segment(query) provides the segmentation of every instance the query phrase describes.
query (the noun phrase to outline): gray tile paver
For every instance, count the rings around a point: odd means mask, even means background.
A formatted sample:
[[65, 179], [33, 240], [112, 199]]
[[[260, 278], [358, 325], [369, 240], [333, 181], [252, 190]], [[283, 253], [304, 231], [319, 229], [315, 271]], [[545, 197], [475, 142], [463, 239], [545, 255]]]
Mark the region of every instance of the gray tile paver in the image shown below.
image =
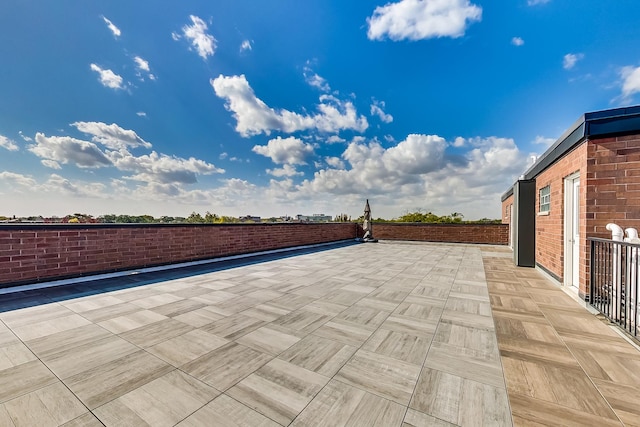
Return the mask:
[[[474, 424], [474, 414], [499, 425], [512, 424], [500, 362], [495, 353], [495, 335], [482, 264], [481, 248], [470, 245], [380, 243], [376, 245], [356, 245], [182, 278], [147, 283], [143, 286], [0, 314], [7, 327], [1, 331], [18, 333], [6, 346], [20, 344], [20, 335], [27, 337], [37, 350], [56, 353], [31, 363], [40, 366], [39, 377], [11, 387], [12, 392], [3, 394], [5, 406], [0, 406], [0, 417], [29, 393], [57, 384], [68, 387], [72, 395], [87, 405], [94, 416], [106, 423], [159, 419], [165, 410], [173, 424], [195, 425], [211, 416], [234, 412], [239, 421], [273, 424], [315, 425], [321, 413], [325, 425], [425, 425], [429, 420], [440, 423]], [[184, 408], [156, 408], [152, 402], [171, 401], [172, 387], [155, 387], [166, 378], [178, 378], [186, 385], [176, 392]], [[74, 350], [88, 352], [95, 341], [104, 355], [67, 369], [72, 375], [53, 375], [75, 359]], [[448, 387], [457, 403], [442, 401], [447, 396], [428, 394], [423, 385], [437, 381]], [[104, 343], [122, 343], [125, 339], [134, 347], [125, 353]], [[62, 348], [51, 349], [46, 337], [58, 335]], [[476, 325], [478, 335], [450, 336]], [[471, 375], [464, 366], [490, 370], [484, 374]], [[15, 380], [11, 370], [0, 370], [0, 378]], [[58, 326], [49, 330], [39, 325], [46, 321]], [[476, 412], [459, 409], [467, 401]], [[58, 320], [71, 316], [76, 323]], [[131, 374], [119, 363], [131, 365]], [[448, 364], [447, 349], [454, 355]], [[209, 387], [218, 391], [202, 394]], [[478, 405], [490, 405], [479, 412]], [[31, 332], [29, 325], [41, 328]]]

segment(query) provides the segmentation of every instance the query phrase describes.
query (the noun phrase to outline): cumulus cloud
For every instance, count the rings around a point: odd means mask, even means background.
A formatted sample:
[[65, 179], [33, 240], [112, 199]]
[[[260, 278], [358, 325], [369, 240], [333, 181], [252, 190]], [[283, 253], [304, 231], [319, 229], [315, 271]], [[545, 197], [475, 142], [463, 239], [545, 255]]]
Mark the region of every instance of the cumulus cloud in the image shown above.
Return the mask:
[[107, 26], [112, 33], [115, 37], [119, 37], [121, 34], [121, 30], [114, 24], [108, 19], [106, 17], [102, 16], [102, 18], [107, 25]]
[[146, 112], [140, 111], [135, 114], [140, 117], [145, 117], [147, 116]]
[[282, 168], [267, 169], [266, 172], [271, 175], [278, 177], [284, 177], [299, 176], [304, 175], [304, 172], [298, 172], [295, 167], [288, 164], [284, 164]]
[[92, 197], [101, 196], [106, 187], [103, 183], [91, 183], [79, 182], [73, 183], [68, 179], [56, 174], [51, 174], [47, 181], [40, 186], [40, 190], [49, 193], [58, 193], [78, 197]]
[[576, 54], [568, 53], [570, 54], [566, 54], [563, 58], [563, 67], [565, 70], [569, 70], [573, 68], [579, 60], [583, 59], [584, 58], [584, 54], [580, 53]]
[[93, 142], [99, 143], [111, 149], [117, 149], [129, 147], [140, 147], [151, 148], [152, 144], [146, 141], [137, 135], [135, 131], [123, 129], [115, 123], [109, 124], [98, 122], [77, 122], [70, 124], [81, 132], [90, 135]]
[[[198, 17], [199, 16], [189, 15], [193, 25], [185, 25], [182, 29], [183, 34], [190, 42], [193, 48], [195, 49], [199, 56], [206, 60], [208, 56], [213, 56], [216, 48], [216, 39], [211, 35], [207, 33], [208, 27], [205, 21]], [[174, 33], [172, 35], [174, 39], [180, 38]]]
[[378, 101], [374, 99], [372, 104], [370, 107], [370, 111], [372, 116], [377, 116], [382, 122], [387, 123], [391, 123], [393, 120], [393, 116], [384, 112], [385, 105], [385, 101]]
[[620, 74], [622, 81], [622, 97], [625, 102], [628, 102], [633, 95], [640, 92], [640, 67], [625, 66], [620, 70]]
[[56, 161], [55, 160], [43, 159], [42, 161], [41, 159], [41, 164], [49, 168], [58, 170], [62, 169], [61, 165]]
[[524, 45], [524, 40], [520, 37], [513, 37], [511, 41], [511, 44], [515, 46], [520, 46]]
[[241, 44], [240, 48], [240, 52], [249, 51], [253, 50], [252, 49], [252, 44], [250, 40], [244, 40]]
[[0, 147], [5, 149], [9, 151], [18, 151], [19, 149], [18, 145], [12, 140], [2, 135], [0, 135]]
[[126, 178], [146, 182], [154, 182], [164, 184], [192, 184], [197, 182], [197, 175], [208, 175], [216, 173], [225, 173], [224, 169], [220, 169], [209, 163], [192, 157], [188, 159], [181, 158], [174, 156], [170, 156], [152, 151], [149, 155], [135, 156], [124, 148], [122, 148], [117, 151], [109, 151], [107, 154], [114, 166], [120, 170], [132, 172], [135, 174]]
[[349, 129], [362, 132], [367, 129], [368, 125], [367, 119], [361, 115], [359, 117], [352, 102], [342, 101], [330, 95], [322, 95], [317, 106], [318, 113], [311, 115], [300, 114], [283, 109], [279, 110], [271, 108], [255, 95], [244, 75], [236, 76], [225, 76], [221, 75], [210, 82], [217, 96], [225, 100], [225, 108], [232, 113], [237, 122], [236, 131], [245, 138], [263, 133], [268, 135], [275, 130], [288, 133], [304, 130], [317, 130], [321, 132], [335, 133], [341, 130]]
[[300, 165], [306, 164], [306, 159], [310, 156], [314, 154], [314, 149], [312, 145], [308, 144], [297, 138], [293, 137], [284, 138], [278, 137], [270, 140], [266, 146], [257, 145], [252, 148], [252, 152], [271, 158], [272, 161], [277, 164]]
[[[81, 168], [97, 168], [109, 166], [113, 163], [106, 156], [94, 143], [65, 136], [61, 137], [52, 136], [48, 137], [41, 133], [37, 133], [35, 139], [35, 143], [29, 146], [28, 150], [37, 156], [46, 160], [57, 162], [59, 164], [66, 164], [71, 163], [76, 165]], [[53, 163], [49, 162], [46, 166], [52, 167]]]
[[551, 0], [528, 0], [527, 3], [529, 6], [533, 6], [541, 4], [545, 4], [549, 2]]
[[473, 4], [468, 0], [402, 0], [395, 3], [389, 3], [384, 6], [376, 7], [372, 16], [367, 19], [368, 27], [368, 39], [373, 40], [380, 40], [387, 38], [396, 41], [405, 39], [416, 40], [444, 37], [450, 37], [455, 38], [463, 36], [469, 24], [482, 19], [482, 8]]
[[115, 73], [109, 69], [103, 69], [99, 66], [93, 63], [90, 66], [91, 70], [97, 72], [99, 75], [99, 80], [103, 86], [113, 89], [124, 89], [123, 82], [123, 78]]
[[32, 177], [25, 175], [11, 172], [7, 171], [2, 171], [4, 172], [0, 172], [0, 181], [1, 181], [8, 185], [12, 184], [27, 188], [27, 189], [31, 189], [35, 187], [37, 183]]
[[328, 165], [333, 168], [338, 169], [344, 169], [345, 165], [343, 161], [338, 157], [326, 157], [325, 160], [327, 164]]

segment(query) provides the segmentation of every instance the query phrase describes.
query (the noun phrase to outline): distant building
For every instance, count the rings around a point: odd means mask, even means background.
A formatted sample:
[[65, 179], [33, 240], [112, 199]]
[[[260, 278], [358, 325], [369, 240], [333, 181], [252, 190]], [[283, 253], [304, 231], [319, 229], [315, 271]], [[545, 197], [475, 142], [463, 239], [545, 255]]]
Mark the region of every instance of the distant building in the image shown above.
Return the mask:
[[298, 221], [303, 222], [328, 222], [332, 221], [333, 217], [328, 215], [320, 214], [314, 214], [311, 216], [307, 216], [298, 214], [296, 217]]
[[255, 216], [247, 215], [239, 218], [240, 222], [246, 222], [250, 221], [255, 222], [261, 222], [261, 217], [259, 216]]

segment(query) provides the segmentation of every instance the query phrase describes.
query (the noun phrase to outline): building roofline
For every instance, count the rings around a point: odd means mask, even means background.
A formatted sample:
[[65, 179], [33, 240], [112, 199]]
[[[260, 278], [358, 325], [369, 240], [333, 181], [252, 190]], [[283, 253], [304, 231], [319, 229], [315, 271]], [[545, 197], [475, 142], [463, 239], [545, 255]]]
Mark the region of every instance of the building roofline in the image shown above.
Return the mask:
[[[596, 137], [600, 138], [640, 132], [640, 105], [590, 112], [584, 114], [555, 141], [536, 161], [533, 165], [528, 168], [518, 180], [530, 180], [535, 178], [559, 159], [575, 148], [586, 139]], [[512, 187], [503, 194], [502, 202], [513, 193], [513, 184]]]

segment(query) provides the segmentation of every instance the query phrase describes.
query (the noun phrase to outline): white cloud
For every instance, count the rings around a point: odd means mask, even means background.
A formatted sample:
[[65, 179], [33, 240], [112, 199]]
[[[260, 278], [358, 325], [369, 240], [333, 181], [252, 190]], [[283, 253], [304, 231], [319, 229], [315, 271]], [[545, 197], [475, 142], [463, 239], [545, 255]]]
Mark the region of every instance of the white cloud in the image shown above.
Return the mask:
[[338, 157], [326, 157], [325, 160], [327, 164], [328, 165], [333, 168], [338, 169], [344, 169], [345, 165], [343, 161]]
[[92, 141], [99, 143], [111, 149], [117, 149], [129, 147], [140, 147], [151, 148], [152, 144], [144, 140], [137, 135], [135, 131], [124, 129], [114, 123], [109, 125], [101, 122], [75, 122], [70, 125], [76, 127], [79, 131], [92, 136]]
[[275, 110], [264, 103], [261, 99], [257, 98], [244, 75], [236, 76], [225, 76], [221, 75], [210, 82], [217, 96], [224, 99], [226, 109], [232, 112], [237, 122], [236, 130], [240, 135], [247, 137], [264, 133], [268, 135], [274, 130], [289, 133], [304, 130], [316, 130], [329, 133], [334, 133], [345, 129], [349, 129], [362, 132], [368, 128], [367, 118], [358, 115], [352, 102], [346, 101], [341, 101], [332, 96], [322, 95], [317, 107], [318, 113], [314, 115], [303, 115], [283, 109]]
[[[94, 143], [65, 136], [61, 137], [52, 136], [48, 137], [41, 133], [37, 133], [34, 144], [29, 146], [28, 150], [37, 156], [46, 160], [54, 161], [63, 164], [71, 163], [76, 165], [81, 168], [98, 168], [112, 165], [112, 163], [106, 156]], [[47, 166], [52, 167], [53, 163], [48, 162]]]
[[241, 44], [240, 48], [240, 52], [249, 51], [253, 50], [252, 49], [252, 44], [250, 40], [244, 40]]
[[115, 73], [109, 69], [103, 69], [99, 66], [93, 63], [90, 66], [91, 70], [97, 72], [99, 75], [99, 79], [102, 85], [109, 88], [116, 89], [123, 89], [123, 78]]
[[326, 143], [331, 144], [338, 143], [342, 143], [347, 141], [337, 135], [333, 135], [326, 139]]
[[136, 113], [137, 116], [142, 117], [147, 117], [147, 116], [146, 112], [140, 111]]
[[102, 194], [107, 186], [101, 183], [91, 183], [79, 182], [73, 183], [68, 179], [56, 174], [51, 174], [47, 181], [41, 185], [39, 191], [50, 193], [57, 193], [64, 194], [76, 197], [91, 197], [93, 198], [102, 196]]
[[224, 152], [223, 152], [219, 155], [219, 159], [223, 160], [227, 158], [228, 157], [228, 153]]
[[566, 54], [563, 58], [563, 67], [565, 70], [569, 70], [573, 68], [579, 60], [583, 59], [584, 58], [584, 54], [580, 53], [576, 54], [568, 53], [570, 54]]
[[309, 85], [318, 89], [324, 92], [330, 92], [331, 88], [327, 81], [312, 70], [308, 64], [304, 68], [303, 73], [305, 80]]
[[192, 157], [188, 159], [181, 158], [174, 156], [170, 156], [152, 151], [149, 155], [135, 156], [125, 149], [122, 148], [117, 151], [110, 151], [106, 153], [116, 168], [123, 171], [133, 172], [136, 174], [127, 178], [132, 180], [165, 184], [192, 184], [197, 182], [197, 175], [208, 175], [216, 173], [225, 173], [224, 169], [220, 169], [209, 163]]
[[12, 140], [2, 135], [0, 135], [0, 147], [5, 149], [9, 151], [18, 151], [19, 149], [18, 145]]
[[368, 33], [368, 38], [372, 40], [381, 40], [387, 37], [395, 41], [406, 39], [415, 40], [443, 37], [449, 37], [456, 38], [464, 35], [468, 25], [475, 21], [480, 21], [482, 17], [482, 7], [471, 4], [469, 0], [402, 0], [395, 3], [389, 3], [384, 6], [380, 6], [375, 9], [372, 17], [366, 19], [369, 26]]
[[62, 169], [62, 168], [58, 162], [54, 160], [44, 159], [42, 161], [41, 159], [41, 164], [49, 168], [58, 170]]
[[640, 67], [624, 66], [620, 71], [620, 75], [622, 79], [622, 97], [624, 102], [630, 101], [630, 98], [637, 93], [640, 93]]
[[384, 112], [385, 105], [385, 101], [378, 101], [374, 99], [370, 107], [370, 111], [372, 116], [377, 116], [382, 122], [387, 123], [391, 123], [393, 120], [393, 116]]
[[32, 177], [21, 174], [11, 172], [7, 171], [2, 171], [4, 172], [0, 172], [0, 181], [2, 181], [6, 184], [12, 184], [27, 188], [28, 189], [33, 189], [37, 183]]
[[314, 154], [314, 149], [312, 145], [308, 144], [297, 138], [293, 137], [284, 138], [278, 137], [270, 140], [266, 146], [257, 145], [252, 148], [252, 152], [271, 158], [272, 161], [277, 164], [300, 165], [306, 164], [306, 159], [310, 156]]
[[[182, 29], [184, 37], [190, 40], [192, 46], [202, 58], [206, 60], [208, 56], [213, 56], [216, 48], [216, 39], [211, 35], [207, 33], [208, 27], [206, 23], [200, 18], [193, 15], [189, 15], [193, 25], [185, 25]], [[177, 35], [172, 35], [175, 40]]]
[[142, 80], [144, 80], [142, 76], [143, 72], [151, 80], [156, 80], [156, 75], [152, 74], [150, 69], [149, 62], [139, 56], [135, 56], [133, 59], [136, 64], [137, 76]]
[[109, 29], [113, 34], [115, 37], [119, 37], [121, 34], [121, 30], [108, 19], [106, 17], [102, 16], [102, 18], [107, 25]]
[[149, 62], [145, 60], [139, 56], [135, 56], [134, 58], [134, 62], [135, 62], [138, 69], [142, 71], [149, 72], [150, 72]]
[[34, 139], [28, 136], [24, 135], [22, 131], [20, 131], [18, 132], [21, 138], [25, 141], [30, 142]]
[[301, 176], [305, 174], [302, 172], [298, 172], [295, 167], [288, 164], [284, 164], [282, 168], [267, 169], [266, 172], [271, 175], [278, 177], [282, 177]]
[[524, 45], [525, 42], [524, 41], [521, 37], [513, 37], [511, 41], [511, 44], [515, 46], [520, 46]]
[[541, 145], [545, 150], [549, 147], [554, 143], [556, 142], [556, 139], [552, 138], [543, 137], [538, 135], [539, 136], [536, 136], [533, 142], [533, 143], [537, 145]]
[[527, 3], [529, 6], [533, 6], [541, 4], [545, 4], [549, 2], [551, 0], [528, 0]]

